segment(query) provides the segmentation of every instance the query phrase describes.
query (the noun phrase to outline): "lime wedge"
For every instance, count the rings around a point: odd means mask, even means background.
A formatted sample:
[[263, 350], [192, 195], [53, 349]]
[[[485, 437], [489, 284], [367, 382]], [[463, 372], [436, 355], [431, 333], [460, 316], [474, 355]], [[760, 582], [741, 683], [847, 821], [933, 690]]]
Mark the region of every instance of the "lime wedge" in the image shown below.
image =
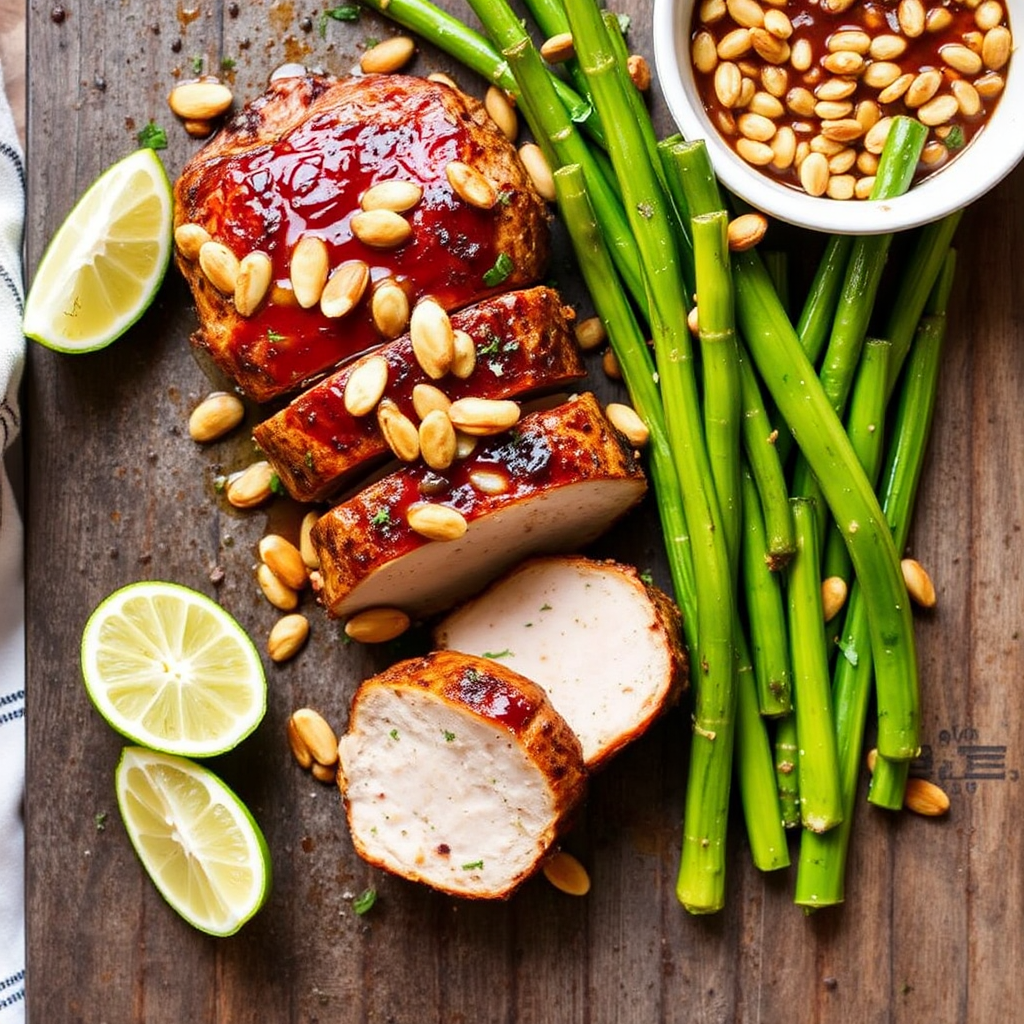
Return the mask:
[[264, 837], [249, 811], [228, 786], [206, 768], [188, 760], [135, 747], [125, 747], [116, 771], [116, 792], [120, 812], [131, 841], [146, 870], [163, 897], [187, 921], [201, 931], [218, 936], [232, 935], [260, 909], [269, 891], [271, 872], [269, 851]]
[[107, 597], [90, 616], [81, 640], [81, 665], [86, 688], [98, 711], [115, 729], [133, 741], [156, 750], [191, 757], [215, 756], [232, 748], [255, 729], [266, 711], [266, 680], [260, 657], [248, 636], [228, 612], [201, 593], [170, 582], [146, 581], [126, 586]]
[[104, 172], [86, 191], [55, 234], [41, 260], [26, 299], [23, 330], [28, 337], [58, 351], [72, 353], [92, 351], [108, 345], [127, 330], [152, 302], [167, 269], [173, 241], [173, 201], [170, 183], [161, 162], [153, 150], [145, 147], [130, 154]]

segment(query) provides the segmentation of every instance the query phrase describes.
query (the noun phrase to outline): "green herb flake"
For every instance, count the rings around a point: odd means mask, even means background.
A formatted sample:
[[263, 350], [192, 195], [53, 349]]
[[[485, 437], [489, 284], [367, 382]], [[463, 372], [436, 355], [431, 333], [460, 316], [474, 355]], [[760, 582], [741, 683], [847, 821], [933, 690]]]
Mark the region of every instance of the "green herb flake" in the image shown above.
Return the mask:
[[502, 190], [498, 192], [497, 199], [497, 203], [501, 206], [508, 206], [514, 197], [514, 192], [510, 190]]
[[442, 730], [443, 737], [446, 743], [450, 743], [454, 741], [456, 737], [455, 733], [448, 730]]
[[135, 136], [140, 147], [156, 150], [166, 149], [168, 144], [167, 134], [165, 129], [151, 120]]
[[220, 67], [223, 72], [230, 72], [235, 70], [237, 66], [237, 61], [233, 58], [229, 56], [225, 56], [221, 58]]
[[492, 332], [488, 336], [486, 342], [477, 346], [477, 352], [478, 356], [491, 356], [497, 354], [501, 345], [501, 341], [500, 337]]
[[391, 521], [390, 508], [383, 507], [374, 512], [370, 520], [372, 525], [380, 527], [384, 527], [390, 525]]
[[962, 127], [958, 125], [953, 125], [944, 140], [944, 144], [951, 153], [960, 150], [965, 144], [965, 139]]
[[287, 491], [283, 483], [277, 473], [272, 473], [269, 483], [269, 488], [272, 494], [279, 496], [287, 496]]
[[514, 657], [513, 652], [507, 648], [503, 650], [495, 652], [483, 652], [482, 656], [489, 659], [494, 660], [510, 657]]
[[644, 571], [639, 574], [639, 578], [646, 586], [650, 587], [654, 585], [654, 581], [652, 573], [649, 571]]
[[193, 74], [198, 75], [202, 73], [204, 68], [205, 60], [204, 55], [196, 55], [191, 58], [190, 63], [191, 70]]
[[389, 735], [392, 740], [398, 741], [400, 737], [397, 728], [395, 728], [390, 731]]
[[482, 869], [484, 865], [483, 859], [471, 862], [462, 865], [462, 870], [469, 871]]
[[495, 287], [501, 284], [511, 275], [515, 268], [514, 262], [508, 254], [504, 253], [499, 253], [492, 268], [483, 275], [483, 283], [489, 287]]
[[552, 610], [552, 606], [550, 604], [546, 603], [540, 607], [540, 611], [545, 611]]
[[307, 450], [304, 455], [304, 464], [307, 470], [313, 471], [314, 467], [314, 459], [312, 451]]
[[286, 336], [268, 328], [266, 332], [266, 337], [269, 342], [276, 342], [283, 341]]
[[374, 888], [370, 887], [365, 889], [353, 899], [352, 908], [355, 914], [361, 916], [366, 914], [374, 905], [377, 899], [377, 893]]
[[103, 811], [94, 814], [94, 822], [97, 833], [105, 830], [107, 818], [108, 817], [107, 812]]

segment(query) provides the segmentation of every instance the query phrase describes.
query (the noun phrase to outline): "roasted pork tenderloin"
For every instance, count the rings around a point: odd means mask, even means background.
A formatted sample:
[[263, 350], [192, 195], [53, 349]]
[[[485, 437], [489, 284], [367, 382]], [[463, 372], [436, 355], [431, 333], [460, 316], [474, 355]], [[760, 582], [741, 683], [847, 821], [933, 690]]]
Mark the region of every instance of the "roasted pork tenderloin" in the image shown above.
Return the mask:
[[371, 360], [384, 360], [386, 367], [381, 396], [392, 400], [401, 414], [418, 423], [423, 413], [414, 388], [437, 387], [450, 402], [469, 396], [498, 399], [532, 395], [566, 389], [586, 376], [571, 327], [573, 312], [552, 289], [541, 286], [489, 298], [450, 316], [452, 329], [470, 336], [474, 349], [470, 372], [433, 380], [416, 360], [408, 333], [325, 378], [254, 429], [254, 438], [291, 496], [300, 501], [322, 501], [340, 492], [353, 478], [392, 455], [373, 409], [359, 409], [351, 398], [352, 375]]
[[310, 534], [320, 567], [314, 579], [322, 603], [330, 615], [343, 618], [373, 607], [397, 607], [415, 617], [443, 610], [472, 594], [528, 555], [580, 549], [597, 538], [641, 500], [647, 483], [635, 454], [608, 422], [593, 394], [583, 393], [558, 406], [524, 415], [511, 431], [480, 439], [473, 452], [441, 472], [415, 462], [366, 486], [353, 497], [324, 513]]
[[275, 79], [265, 93], [245, 106], [185, 167], [175, 186], [176, 262], [191, 286], [200, 325], [192, 340], [250, 398], [263, 402], [292, 391], [348, 360], [403, 333], [410, 306], [428, 296], [450, 311], [498, 292], [530, 284], [541, 277], [549, 252], [549, 215], [512, 146], [476, 100], [446, 85], [405, 75], [376, 75], [348, 78], [302, 75]]
[[434, 631], [434, 646], [494, 659], [541, 685], [554, 706], [579, 737], [588, 771], [601, 767], [624, 746], [642, 734], [678, 697], [687, 684], [687, 658], [681, 641], [679, 608], [664, 592], [643, 581], [635, 568], [610, 560], [599, 561], [571, 554], [529, 559], [440, 621]]
[[586, 777], [579, 741], [538, 685], [495, 662], [453, 652], [439, 652], [402, 662], [363, 682], [354, 696], [347, 731], [340, 740], [338, 780], [355, 849], [368, 863], [455, 896], [479, 899], [506, 898], [537, 869], [565, 827], [585, 791]]

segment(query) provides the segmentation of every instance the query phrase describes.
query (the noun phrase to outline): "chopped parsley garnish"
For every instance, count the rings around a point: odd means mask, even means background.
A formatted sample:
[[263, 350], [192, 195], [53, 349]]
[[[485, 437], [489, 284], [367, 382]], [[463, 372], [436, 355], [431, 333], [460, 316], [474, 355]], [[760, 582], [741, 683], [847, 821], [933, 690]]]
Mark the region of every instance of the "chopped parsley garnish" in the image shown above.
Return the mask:
[[227, 56], [221, 58], [220, 65], [222, 71], [227, 72], [234, 71], [238, 63], [234, 58]]
[[462, 870], [475, 870], [482, 869], [484, 865], [483, 859], [476, 861], [467, 863], [462, 865]]
[[382, 507], [373, 514], [370, 521], [373, 526], [388, 526], [391, 522], [390, 510], [386, 507]]
[[448, 730], [441, 730], [446, 743], [450, 743], [454, 741], [456, 737], [455, 733]]
[[650, 571], [644, 571], [639, 574], [640, 580], [647, 586], [653, 586], [654, 582], [653, 576]]
[[307, 469], [311, 471], [314, 469], [314, 459], [312, 451], [307, 450], [304, 455], [304, 464]]
[[197, 75], [201, 74], [203, 70], [205, 61], [204, 56], [200, 54], [192, 57], [190, 64], [192, 72]]
[[137, 140], [140, 147], [156, 150], [167, 148], [168, 143], [167, 134], [164, 128], [158, 125], [151, 119], [136, 135]]
[[963, 130], [958, 124], [951, 127], [944, 141], [946, 148], [952, 152], [961, 149], [965, 144], [965, 140]]
[[266, 332], [267, 340], [273, 342], [283, 341], [285, 336], [273, 330], [268, 328]]
[[355, 21], [359, 19], [360, 14], [358, 6], [350, 4], [346, 4], [325, 10], [320, 16], [318, 30], [321, 38], [325, 38], [328, 19], [339, 21]]
[[540, 610], [543, 611], [551, 610], [552, 608], [551, 604], [546, 603], [541, 606]]
[[94, 814], [94, 820], [96, 831], [104, 831], [106, 826], [107, 812], [102, 811]]
[[396, 741], [400, 739], [398, 729], [396, 727], [390, 731], [389, 735], [391, 739]]
[[505, 253], [500, 253], [497, 257], [493, 266], [483, 276], [483, 283], [489, 287], [494, 287], [501, 284], [511, 275], [515, 268], [513, 260]]
[[501, 339], [497, 334], [489, 333], [486, 343], [477, 346], [477, 352], [478, 356], [488, 356], [497, 354], [501, 344]]
[[274, 473], [271, 476], [269, 484], [269, 488], [272, 494], [280, 496], [287, 496], [287, 491], [278, 474]]
[[512, 201], [514, 194], [511, 190], [502, 190], [498, 192], [497, 199], [497, 203], [502, 206], [507, 206]]
[[375, 904], [377, 897], [377, 893], [375, 889], [371, 887], [364, 890], [353, 899], [352, 907], [355, 914], [362, 916], [368, 912]]
[[514, 656], [513, 652], [507, 648], [503, 650], [495, 652], [483, 652], [482, 656], [494, 660]]

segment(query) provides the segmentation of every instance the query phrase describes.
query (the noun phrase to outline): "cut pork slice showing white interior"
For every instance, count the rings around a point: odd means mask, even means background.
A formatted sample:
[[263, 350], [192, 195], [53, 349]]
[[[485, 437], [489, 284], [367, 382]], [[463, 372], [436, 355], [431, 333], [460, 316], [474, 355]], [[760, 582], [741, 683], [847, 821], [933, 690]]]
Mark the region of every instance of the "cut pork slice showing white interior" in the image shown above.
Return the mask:
[[402, 662], [365, 681], [354, 696], [348, 730], [339, 742], [339, 782], [356, 851], [369, 863], [454, 895], [473, 898], [505, 898], [538, 868], [584, 793], [586, 778], [579, 741], [537, 685], [498, 663], [453, 652], [440, 652]]
[[555, 556], [528, 560], [447, 616], [435, 627], [435, 646], [494, 659], [543, 686], [554, 706], [579, 736], [588, 768], [596, 768], [641, 733], [675, 700], [687, 681], [687, 663], [680, 636], [680, 615], [674, 603], [658, 589], [645, 583], [632, 566], [574, 556]]

